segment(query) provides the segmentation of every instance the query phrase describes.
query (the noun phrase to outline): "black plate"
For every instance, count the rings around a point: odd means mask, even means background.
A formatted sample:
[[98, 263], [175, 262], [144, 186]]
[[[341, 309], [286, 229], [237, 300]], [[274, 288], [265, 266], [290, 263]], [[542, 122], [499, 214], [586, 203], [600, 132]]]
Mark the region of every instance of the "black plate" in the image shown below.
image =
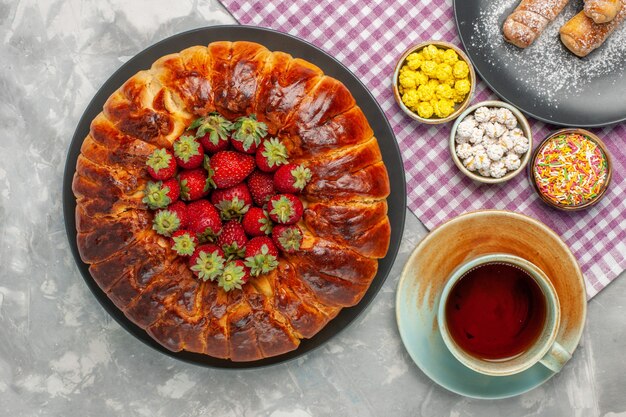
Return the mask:
[[[598, 127], [626, 121], [626, 102], [624, 95], [626, 80], [623, 63], [626, 59], [626, 47], [614, 46], [624, 37], [609, 39], [607, 43], [583, 59], [577, 58], [562, 45], [558, 37], [558, 28], [583, 7], [579, 0], [571, 2], [557, 19], [530, 48], [522, 50], [502, 41], [501, 28], [505, 19], [517, 5], [519, 1], [511, 0], [502, 7], [503, 3], [490, 0], [454, 0], [455, 19], [461, 40], [468, 55], [481, 77], [497, 95], [519, 108], [525, 113], [535, 118], [555, 125], [587, 127]], [[567, 84], [568, 88], [560, 88], [557, 92], [546, 93], [545, 87], [551, 83], [547, 80], [557, 80], [556, 72], [551, 72], [546, 76], [546, 66], [538, 63], [539, 49], [537, 45], [540, 41], [550, 47], [554, 58], [564, 71], [571, 70], [580, 75], [579, 82]], [[610, 70], [600, 72], [592, 77], [586, 77], [583, 71], [601, 67], [600, 56], [612, 53]], [[497, 34], [480, 26], [486, 20], [485, 13], [497, 9], [500, 13], [497, 17]], [[626, 29], [620, 26], [612, 36]], [[609, 42], [613, 44], [612, 49], [606, 49]], [[488, 21], [495, 23], [495, 18]]]
[[[292, 36], [266, 29], [244, 26], [215, 26], [185, 32], [168, 38], [146, 49], [128, 61], [110, 77], [93, 98], [80, 120], [69, 148], [64, 174], [63, 195], [63, 208], [67, 235], [75, 260], [84, 279], [96, 298], [109, 314], [124, 328], [144, 343], [172, 357], [203, 366], [226, 368], [249, 368], [265, 366], [296, 358], [322, 345], [349, 325], [372, 301], [382, 286], [390, 271], [398, 251], [404, 227], [406, 204], [406, 192], [404, 171], [400, 152], [392, 130], [382, 110], [365, 86], [348, 69], [335, 59], [313, 45]], [[81, 145], [89, 130], [90, 123], [101, 110], [107, 98], [128, 79], [138, 71], [149, 68], [154, 61], [166, 54], [177, 52], [193, 45], [203, 45], [220, 40], [236, 41], [241, 40], [258, 42], [271, 50], [280, 50], [318, 65], [326, 74], [344, 82], [365, 114], [378, 139], [383, 158], [388, 170], [391, 186], [391, 194], [388, 200], [388, 212], [392, 230], [390, 247], [386, 257], [380, 260], [378, 273], [360, 303], [353, 307], [344, 309], [313, 338], [303, 340], [298, 349], [279, 356], [252, 362], [235, 362], [187, 352], [172, 352], [164, 348], [139, 327], [126, 318], [98, 286], [89, 273], [87, 265], [79, 257], [76, 240], [75, 211], [76, 204], [71, 185]]]

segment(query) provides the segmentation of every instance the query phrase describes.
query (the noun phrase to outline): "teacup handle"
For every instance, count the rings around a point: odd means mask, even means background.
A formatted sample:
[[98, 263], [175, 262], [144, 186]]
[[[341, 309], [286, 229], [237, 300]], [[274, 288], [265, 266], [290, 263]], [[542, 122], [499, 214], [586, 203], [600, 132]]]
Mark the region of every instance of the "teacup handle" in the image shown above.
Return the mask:
[[559, 372], [562, 368], [571, 358], [571, 354], [557, 342], [554, 342], [550, 350], [539, 362], [543, 365], [554, 372]]

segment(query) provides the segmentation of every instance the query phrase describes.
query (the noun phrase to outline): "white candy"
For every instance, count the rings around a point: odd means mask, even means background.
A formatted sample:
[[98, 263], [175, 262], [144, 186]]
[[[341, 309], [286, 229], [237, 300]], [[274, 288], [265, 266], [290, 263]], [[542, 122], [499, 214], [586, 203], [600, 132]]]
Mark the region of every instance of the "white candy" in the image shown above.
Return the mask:
[[481, 128], [477, 127], [475, 129], [474, 127], [472, 134], [469, 139], [470, 143], [476, 144], [481, 143], [483, 139], [483, 131]]
[[486, 151], [484, 145], [485, 144], [477, 144], [472, 147], [472, 155], [474, 155], [477, 153]]
[[509, 133], [509, 135], [515, 139], [519, 137], [523, 137], [525, 136], [523, 130], [519, 128], [513, 128]]
[[483, 139], [482, 144], [486, 147], [491, 146], [489, 145], [497, 144], [498, 142], [498, 140], [494, 138], [488, 136], [484, 136]]
[[497, 123], [494, 123], [495, 131], [495, 137], [498, 138], [502, 136], [503, 134], [507, 132], [507, 128], [503, 125], [499, 123], [495, 122]]
[[507, 172], [507, 170], [505, 167], [505, 163], [501, 161], [496, 161], [498, 162], [493, 162], [490, 166], [490, 176], [494, 178], [500, 178], [504, 176]]
[[469, 141], [469, 137], [461, 136], [457, 133], [455, 137], [455, 141], [457, 144], [461, 144], [466, 143]]
[[475, 160], [475, 164], [477, 168], [477, 169], [486, 168], [491, 164], [491, 161], [488, 156], [486, 152], [481, 150], [482, 151], [476, 151], [474, 155]]
[[473, 156], [469, 156], [469, 157], [463, 160], [463, 165], [470, 171], [476, 171], [477, 168], [475, 162], [475, 157]]
[[494, 123], [490, 122], [488, 122], [481, 124], [484, 128], [485, 135], [492, 138], [496, 138], [496, 127]]
[[500, 160], [503, 156], [505, 152], [505, 148], [500, 145], [496, 144], [492, 144], [487, 147], [486, 152], [488, 156], [492, 161], [496, 161]]
[[488, 177], [490, 176], [490, 166], [486, 167], [484, 167], [478, 170], [478, 173], [483, 176]]
[[498, 139], [498, 143], [502, 146], [507, 150], [512, 150], [515, 145], [515, 139], [507, 132]]
[[456, 152], [457, 156], [461, 159], [465, 159], [473, 155], [473, 147], [468, 143], [462, 143], [456, 147]]
[[499, 108], [496, 113], [496, 122], [503, 124], [506, 128], [510, 129], [514, 129], [518, 123], [517, 119], [513, 113], [509, 109], [505, 108]]
[[490, 121], [492, 116], [492, 112], [489, 108], [485, 107], [479, 107], [479, 108], [475, 110], [474, 115], [476, 122], [481, 123], [489, 122]]
[[460, 123], [459, 124], [457, 128], [457, 136], [468, 138], [472, 135], [473, 130], [476, 126], [476, 122], [473, 118], [471, 119], [467, 118]]
[[507, 154], [503, 161], [505, 165], [508, 170], [513, 171], [519, 168], [521, 164], [521, 162], [519, 156], [513, 153], [508, 153], [510, 154]]
[[517, 154], [523, 154], [528, 151], [529, 147], [529, 141], [526, 137], [522, 136], [521, 137], [517, 137], [515, 140], [515, 146], [513, 147], [513, 151]]

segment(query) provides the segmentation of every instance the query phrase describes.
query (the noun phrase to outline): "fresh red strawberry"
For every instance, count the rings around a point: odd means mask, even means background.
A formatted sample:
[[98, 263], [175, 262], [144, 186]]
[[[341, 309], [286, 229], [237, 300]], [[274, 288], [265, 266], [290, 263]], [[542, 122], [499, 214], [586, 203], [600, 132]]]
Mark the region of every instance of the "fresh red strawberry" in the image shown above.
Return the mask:
[[222, 231], [218, 238], [218, 244], [224, 251], [227, 257], [235, 257], [242, 258], [245, 253], [245, 247], [248, 240], [242, 225], [237, 220], [232, 220], [224, 224]]
[[177, 169], [176, 161], [172, 152], [166, 149], [156, 149], [148, 158], [146, 162], [148, 172], [150, 176], [156, 180], [166, 180], [175, 176]]
[[189, 256], [193, 255], [195, 248], [198, 246], [199, 242], [194, 232], [187, 230], [182, 230], [180, 229], [172, 234], [171, 241], [171, 249], [175, 252], [180, 256]]
[[300, 200], [294, 194], [278, 194], [269, 199], [268, 205], [268, 212], [271, 219], [275, 222], [282, 224], [294, 224], [302, 217], [303, 211], [303, 206]]
[[229, 151], [221, 151], [212, 156], [209, 162], [211, 167], [214, 172], [212, 178], [217, 188], [229, 188], [241, 182], [247, 178], [254, 169], [255, 164], [254, 157], [237, 152]]
[[302, 165], [291, 163], [290, 164], [284, 165], [279, 168], [274, 175], [274, 186], [277, 192], [284, 193], [297, 193], [301, 192], [310, 180], [312, 175], [310, 170]]
[[199, 141], [190, 135], [184, 135], [173, 141], [173, 152], [178, 166], [185, 169], [194, 169], [202, 166], [204, 158], [204, 151]]
[[294, 253], [299, 250], [303, 239], [303, 234], [300, 228], [296, 225], [278, 225], [274, 227], [272, 234], [272, 238], [277, 247], [284, 252], [289, 253]]
[[278, 251], [271, 238], [264, 236], [260, 237], [255, 237], [248, 242], [246, 246], [245, 257], [245, 265], [250, 268], [250, 274], [253, 276], [257, 276], [261, 274], [265, 274], [275, 269], [278, 265]]
[[163, 181], [153, 182], [148, 182], [144, 191], [144, 197], [142, 200], [149, 208], [154, 210], [165, 207], [173, 202], [177, 201], [180, 195], [180, 187], [177, 180], [174, 178]]
[[229, 145], [229, 137], [234, 125], [217, 112], [213, 112], [206, 116], [198, 118], [189, 126], [187, 130], [197, 129], [195, 136], [199, 141], [204, 149], [205, 152], [212, 154], [227, 149]]
[[244, 284], [250, 279], [250, 273], [249, 269], [242, 260], [232, 260], [227, 262], [223, 269], [221, 276], [218, 279], [218, 286], [222, 288], [226, 293], [234, 289], [241, 289]]
[[172, 210], [166, 209], [159, 209], [155, 214], [153, 220], [153, 224], [152, 229], [162, 236], [170, 237], [176, 231], [181, 228], [181, 220], [177, 212]]
[[267, 126], [265, 123], [257, 121], [256, 115], [253, 114], [247, 117], [240, 117], [234, 124], [234, 130], [232, 134], [231, 141], [234, 148], [239, 151], [250, 154], [254, 154], [261, 143], [261, 141], [267, 134]]
[[272, 231], [272, 223], [267, 212], [258, 207], [251, 207], [244, 216], [242, 221], [242, 225], [245, 231], [248, 236], [262, 236], [269, 235]]
[[204, 281], [212, 280], [213, 281], [220, 278], [223, 272], [225, 260], [223, 251], [216, 244], [205, 244], [197, 247], [190, 258], [188, 263], [191, 270], [198, 278]]
[[178, 179], [180, 186], [180, 195], [182, 200], [189, 201], [194, 201], [199, 199], [208, 195], [211, 183], [206, 170], [201, 168], [190, 170], [184, 170], [178, 174]]
[[224, 220], [229, 220], [233, 218], [241, 218], [249, 209], [253, 203], [251, 195], [245, 183], [242, 183], [226, 189], [219, 189], [214, 191], [211, 195], [211, 201], [220, 212], [221, 215]]
[[273, 183], [273, 179], [271, 175], [257, 170], [248, 177], [247, 184], [254, 202], [257, 206], [262, 207], [266, 204], [269, 199], [276, 194]]
[[208, 200], [199, 200], [189, 204], [187, 207], [187, 211], [189, 220], [188, 228], [196, 234], [201, 242], [214, 241], [222, 229], [222, 224], [219, 213], [215, 207]]
[[271, 138], [264, 141], [263, 142], [256, 153], [255, 157], [258, 168], [265, 172], [275, 172], [280, 166], [288, 163], [288, 156], [286, 147], [276, 138]]
[[183, 202], [179, 200], [171, 204], [163, 210], [167, 210], [173, 212], [178, 218], [180, 222], [180, 228], [186, 228], [189, 224], [189, 217], [187, 205]]

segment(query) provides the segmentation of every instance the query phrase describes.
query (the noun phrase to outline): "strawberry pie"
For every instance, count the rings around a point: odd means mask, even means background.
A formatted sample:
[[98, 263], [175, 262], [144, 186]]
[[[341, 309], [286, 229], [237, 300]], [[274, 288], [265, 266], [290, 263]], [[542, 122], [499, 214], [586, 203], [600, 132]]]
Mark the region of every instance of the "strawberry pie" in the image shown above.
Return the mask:
[[147, 70], [137, 73], [109, 97], [101, 113], [92, 121], [89, 135], [84, 139], [72, 185], [76, 199], [77, 241], [80, 254], [98, 285], [127, 317], [169, 350], [194, 352], [235, 361], [251, 361], [283, 354], [297, 348], [302, 339], [313, 337], [345, 307], [357, 305], [376, 276], [378, 260], [386, 255], [391, 238], [386, 199], [390, 190], [387, 172], [370, 125], [347, 88], [307, 61], [248, 42], [215, 42], [207, 46], [197, 46], [160, 58]]

